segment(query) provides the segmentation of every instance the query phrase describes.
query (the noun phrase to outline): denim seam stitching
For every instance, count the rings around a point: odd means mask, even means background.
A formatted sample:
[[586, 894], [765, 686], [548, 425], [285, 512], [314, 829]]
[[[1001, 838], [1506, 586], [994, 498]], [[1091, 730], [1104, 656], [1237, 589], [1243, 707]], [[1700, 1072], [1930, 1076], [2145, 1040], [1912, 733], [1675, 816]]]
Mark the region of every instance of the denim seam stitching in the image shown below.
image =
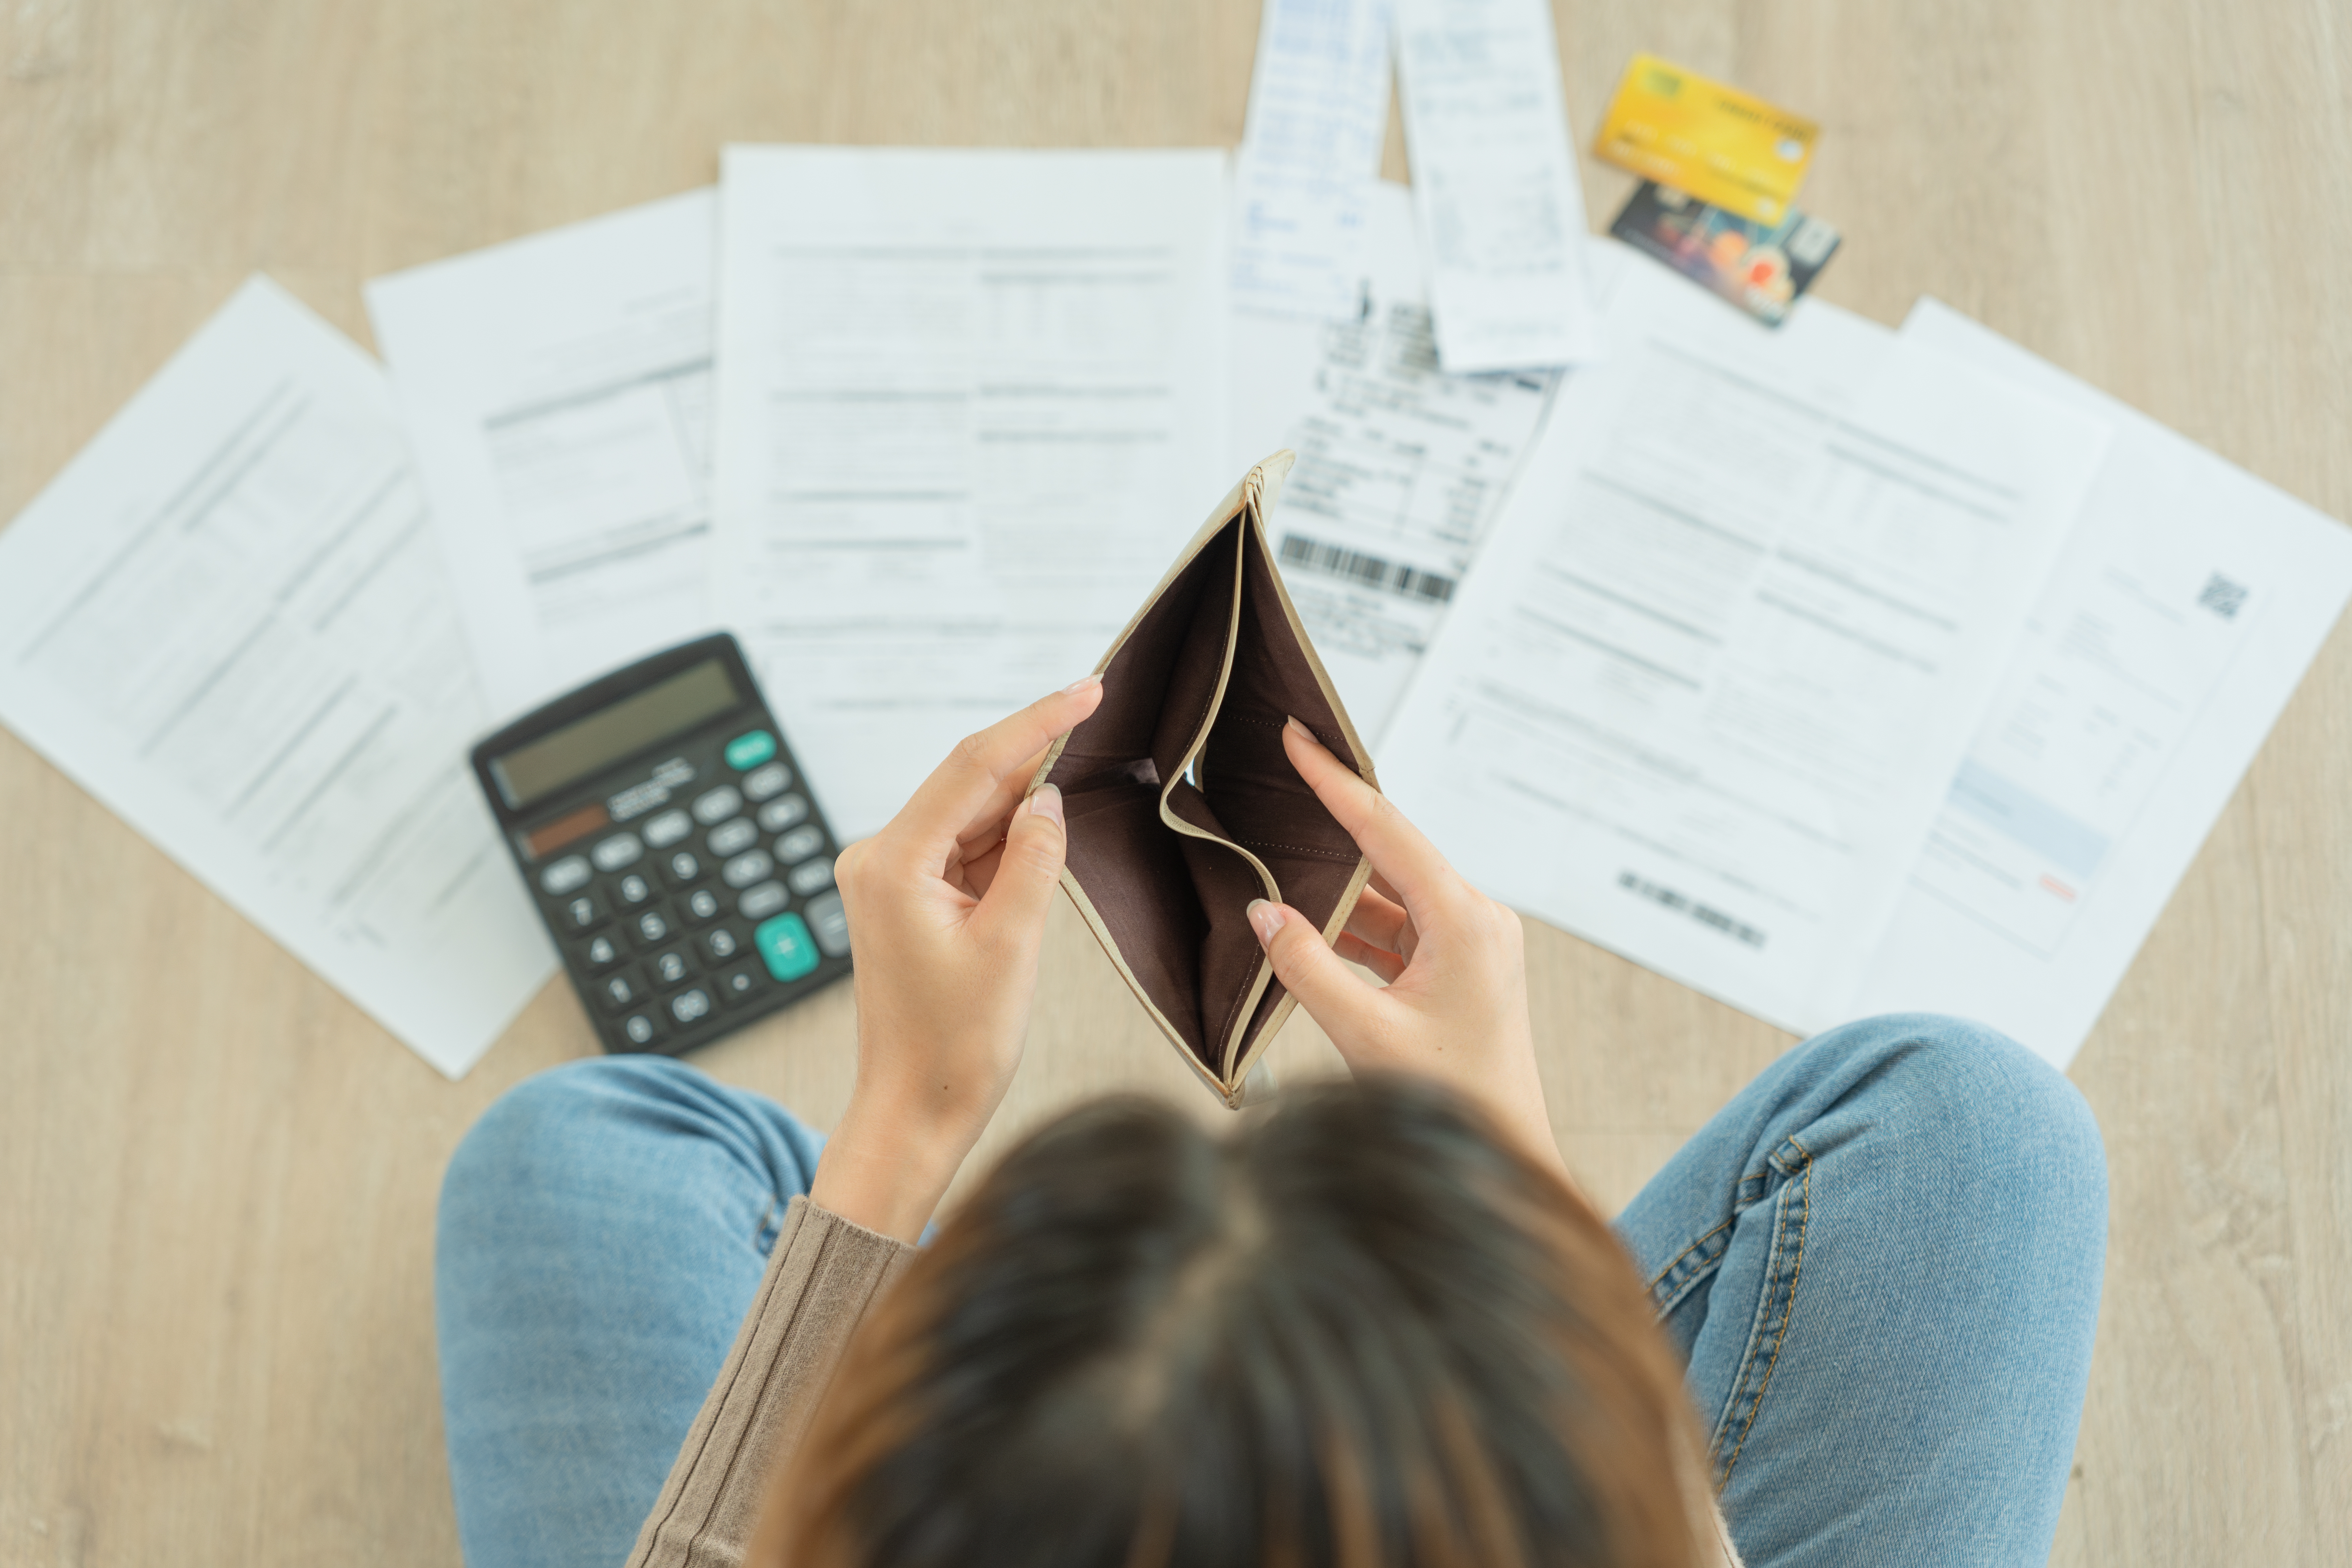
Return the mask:
[[1795, 1225], [1795, 1254], [1781, 1307], [1771, 1354], [1766, 1364], [1762, 1379], [1748, 1404], [1748, 1412], [1738, 1439], [1725, 1464], [1717, 1486], [1718, 1492], [1727, 1486], [1746, 1440], [1760, 1414], [1761, 1401], [1769, 1390], [1794, 1310], [1810, 1216], [1810, 1185], [1813, 1156], [1793, 1135], [1786, 1141], [1801, 1157]]
[[1694, 1253], [1699, 1251], [1709, 1239], [1730, 1227], [1736, 1222], [1736, 1215], [1721, 1222], [1694, 1240], [1654, 1276], [1648, 1282], [1646, 1289], [1654, 1293], [1662, 1282]]

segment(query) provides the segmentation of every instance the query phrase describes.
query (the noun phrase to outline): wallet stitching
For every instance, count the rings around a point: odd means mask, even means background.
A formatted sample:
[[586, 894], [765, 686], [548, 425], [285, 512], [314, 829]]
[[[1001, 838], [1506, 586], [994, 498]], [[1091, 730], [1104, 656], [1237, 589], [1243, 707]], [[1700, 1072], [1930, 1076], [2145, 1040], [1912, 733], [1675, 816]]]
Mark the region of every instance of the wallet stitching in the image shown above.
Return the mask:
[[1354, 864], [1361, 858], [1360, 850], [1345, 851], [1312, 847], [1289, 845], [1260, 840], [1236, 839], [1233, 842], [1253, 848], [1278, 850], [1327, 858], [1342, 863]]

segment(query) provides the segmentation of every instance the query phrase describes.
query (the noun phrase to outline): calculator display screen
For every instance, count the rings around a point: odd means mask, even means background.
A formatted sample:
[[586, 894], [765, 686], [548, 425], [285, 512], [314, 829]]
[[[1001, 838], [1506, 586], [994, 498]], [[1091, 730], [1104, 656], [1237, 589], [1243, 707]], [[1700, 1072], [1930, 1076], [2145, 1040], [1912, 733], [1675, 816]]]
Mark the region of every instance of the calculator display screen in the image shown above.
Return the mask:
[[742, 700], [721, 661], [710, 659], [493, 759], [489, 766], [509, 807], [523, 807], [602, 770], [635, 752], [740, 705]]

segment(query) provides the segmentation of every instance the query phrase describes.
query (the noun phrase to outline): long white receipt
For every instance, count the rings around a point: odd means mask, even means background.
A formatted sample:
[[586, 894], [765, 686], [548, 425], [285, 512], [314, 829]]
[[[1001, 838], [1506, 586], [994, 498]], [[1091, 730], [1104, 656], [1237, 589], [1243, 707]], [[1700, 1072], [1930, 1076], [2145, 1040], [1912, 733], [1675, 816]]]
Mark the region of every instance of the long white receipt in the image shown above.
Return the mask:
[[448, 1076], [460, 1076], [480, 1057], [554, 966], [548, 941], [499, 842], [467, 764], [466, 750], [484, 718], [441, 563], [381, 371], [357, 348], [265, 279], [249, 280], [0, 536], [0, 720]]
[[1236, 159], [1233, 269], [1234, 303], [1240, 309], [1316, 317], [1345, 316], [1360, 304], [1371, 203], [1387, 124], [1392, 18], [1391, 0], [1269, 0], [1263, 8], [1244, 141]]
[[835, 828], [851, 839], [879, 828], [961, 736], [1089, 671], [1176, 552], [1242, 471], [1226, 453], [1226, 175], [1220, 152], [980, 152], [735, 146], [725, 150], [722, 185], [716, 608], [741, 638]]
[[1764, 1018], [1803, 1031], [1838, 1021], [1852, 1001], [1938, 804], [2099, 459], [2105, 435], [2096, 422], [2000, 384], [1816, 301], [1775, 336], [1659, 268], [1628, 265], [1611, 297], [1609, 357], [1567, 382], [1546, 434], [1394, 724], [1381, 771], [1394, 797], [1489, 892]]
[[1906, 319], [1902, 335], [2108, 421], [2117, 433], [2076, 528], [1948, 797], [1855, 1005], [1859, 1012], [1936, 1009], [1991, 1023], [2063, 1068], [2077, 1051], [2352, 592], [2352, 531], [1930, 299]]
[[1588, 226], [1573, 148], [1569, 136], [1549, 0], [1396, 0], [1399, 81], [1440, 361], [1453, 374], [1578, 363], [1591, 357], [1597, 344], [1597, 315], [1585, 260]]
[[636, 657], [709, 629], [710, 425], [715, 193], [703, 189], [370, 281], [366, 298], [432, 506], [485, 693], [495, 714], [505, 717]]
[[1560, 373], [1526, 370], [1463, 377], [1440, 374], [1433, 359], [1409, 195], [1402, 186], [1377, 182], [1369, 208], [1368, 287], [1360, 317], [1312, 326], [1252, 322], [1235, 332], [1236, 441], [1246, 451], [1291, 447], [1298, 455], [1272, 521], [1286, 588], [1358, 730], [1379, 752], [1381, 735], [1541, 423]]

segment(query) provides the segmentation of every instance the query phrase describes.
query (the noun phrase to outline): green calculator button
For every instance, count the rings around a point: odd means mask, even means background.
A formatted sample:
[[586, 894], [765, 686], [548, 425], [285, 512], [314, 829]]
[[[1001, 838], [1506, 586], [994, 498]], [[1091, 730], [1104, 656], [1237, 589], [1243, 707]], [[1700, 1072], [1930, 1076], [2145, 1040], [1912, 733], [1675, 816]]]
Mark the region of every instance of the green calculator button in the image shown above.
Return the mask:
[[738, 736], [726, 744], [723, 757], [730, 767], [739, 772], [750, 770], [772, 759], [776, 753], [776, 742], [772, 734], [763, 730], [755, 730]]
[[754, 943], [773, 979], [786, 983], [803, 977], [816, 968], [820, 961], [819, 948], [800, 913], [785, 913], [766, 921], [754, 929]]

